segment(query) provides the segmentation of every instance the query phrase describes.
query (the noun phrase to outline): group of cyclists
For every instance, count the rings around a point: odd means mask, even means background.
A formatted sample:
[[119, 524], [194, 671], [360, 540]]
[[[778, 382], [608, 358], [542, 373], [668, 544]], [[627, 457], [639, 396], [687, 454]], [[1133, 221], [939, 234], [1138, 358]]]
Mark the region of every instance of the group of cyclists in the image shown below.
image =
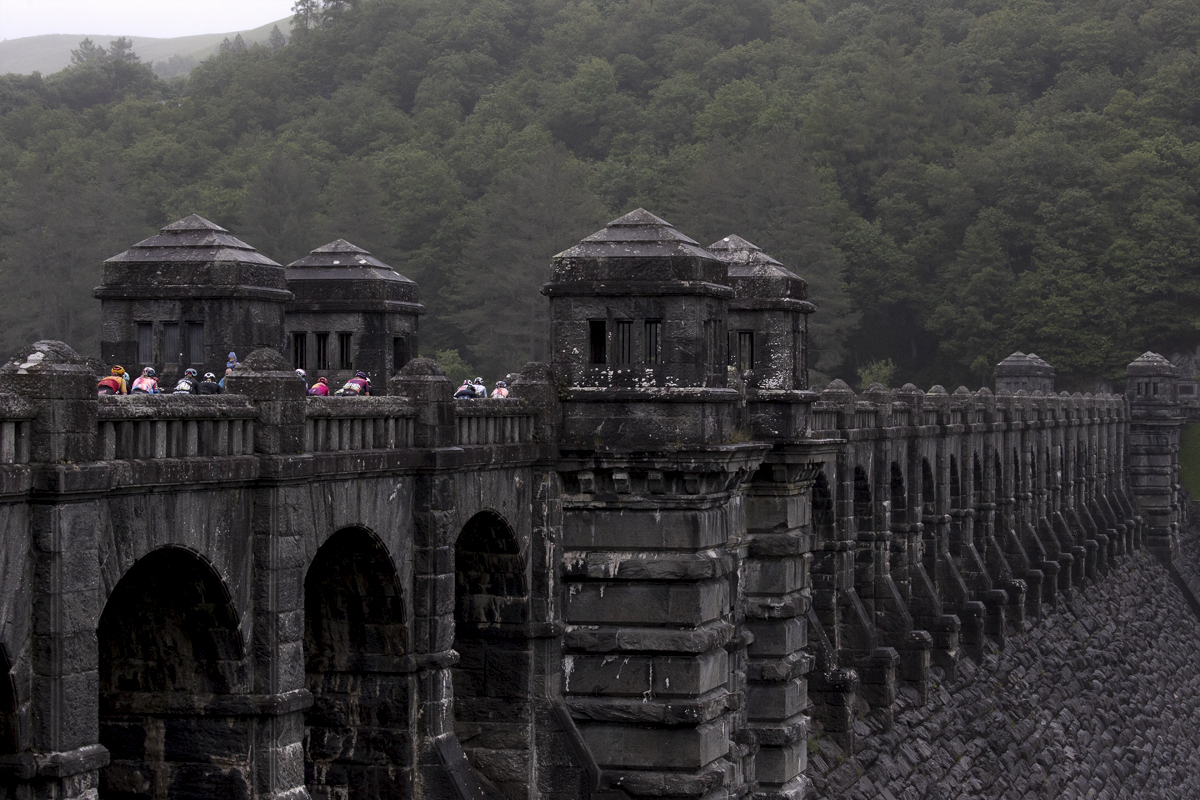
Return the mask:
[[[145, 367], [139, 376], [130, 381], [129, 375], [122, 366], [116, 365], [111, 368], [110, 374], [102, 378], [96, 386], [99, 395], [160, 394], [164, 393], [158, 382], [156, 371], [151, 367]], [[188, 368], [169, 392], [173, 394], [195, 394], [206, 395], [219, 394], [224, 391], [225, 378], [238, 366], [235, 353], [230, 352], [224, 376], [219, 381], [213, 372], [206, 372], [201, 379], [196, 369]], [[295, 369], [297, 377], [304, 381], [308, 396], [372, 396], [372, 387], [370, 379], [365, 372], [359, 371], [340, 388], [335, 391], [330, 389], [327, 377], [319, 377], [313, 385], [308, 387], [306, 372], [302, 369]], [[488, 398], [489, 394], [481, 376], [464, 381], [455, 394], [455, 399], [475, 399]], [[490, 394], [491, 398], [507, 398], [509, 394], [506, 382], [500, 379]]]
[[[160, 394], [164, 391], [159, 385], [156, 371], [151, 367], [144, 368], [139, 376], [130, 381], [128, 373], [118, 364], [111, 368], [110, 374], [101, 379], [97, 385], [98, 395]], [[196, 369], [188, 368], [170, 392], [177, 394], [218, 394], [222, 392], [224, 379], [218, 381], [215, 373], [207, 372], [200, 378]]]
[[[466, 379], [454, 394], [454, 399], [477, 399], [488, 398], [489, 394], [481, 376], [473, 379]], [[501, 380], [496, 382], [495, 387], [489, 396], [494, 399], [503, 399], [510, 395], [505, 381]]]
[[[129, 376], [122, 366], [116, 365], [111, 368], [110, 373], [97, 383], [98, 395], [157, 394], [166, 393], [159, 384], [155, 368], [145, 367], [139, 376], [130, 381]], [[307, 378], [304, 369], [296, 369], [296, 376], [305, 382], [307, 396], [370, 396], [372, 392], [371, 381], [365, 373], [360, 371], [335, 392], [330, 390], [327, 378], [321, 376], [310, 388], [307, 384]], [[224, 378], [218, 381], [215, 373], [207, 372], [200, 378], [196, 369], [188, 368], [169, 392], [173, 394], [197, 394], [204, 395], [219, 394], [224, 391]], [[237, 364], [235, 360], [226, 369], [226, 376], [232, 373]]]

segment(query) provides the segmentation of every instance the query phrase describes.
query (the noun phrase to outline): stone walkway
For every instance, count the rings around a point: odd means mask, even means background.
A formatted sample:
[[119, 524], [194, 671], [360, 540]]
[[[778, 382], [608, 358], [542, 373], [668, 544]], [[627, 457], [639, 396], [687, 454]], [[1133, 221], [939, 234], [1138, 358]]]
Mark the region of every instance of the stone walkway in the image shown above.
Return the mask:
[[[1020, 635], [1010, 638], [1006, 651], [985, 655], [982, 666], [964, 658], [956, 680], [935, 686], [924, 708], [913, 707], [915, 692], [903, 691], [892, 731], [883, 731], [870, 717], [859, 722], [861, 752], [850, 759], [824, 737], [811, 742], [808, 774], [814, 785], [811, 797], [894, 800], [992, 798], [1023, 800], [1030, 798], [1165, 798], [1184, 800], [1200, 797], [1200, 624], [1164, 568], [1145, 552], [1124, 559], [1100, 583]], [[1200, 552], [1200, 538], [1188, 546]]]

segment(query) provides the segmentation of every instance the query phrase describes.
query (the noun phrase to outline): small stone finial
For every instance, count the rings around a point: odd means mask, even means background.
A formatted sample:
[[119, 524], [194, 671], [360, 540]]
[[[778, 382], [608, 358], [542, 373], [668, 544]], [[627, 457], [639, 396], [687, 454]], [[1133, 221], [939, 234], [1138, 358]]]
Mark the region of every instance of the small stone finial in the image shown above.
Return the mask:
[[445, 373], [434, 359], [424, 358], [413, 358], [408, 361], [398, 373], [403, 376], [410, 377], [422, 376], [425, 377], [446, 377]]
[[821, 393], [821, 399], [838, 402], [854, 398], [855, 394], [851, 387], [842, 379], [835, 378], [829, 384]]
[[80, 355], [68, 345], [60, 341], [52, 340], [40, 340], [26, 347], [0, 368], [0, 374], [16, 374], [23, 375], [63, 371], [64, 367], [88, 367], [88, 361]]
[[244, 360], [240, 364], [237, 372], [247, 373], [252, 372], [260, 373], [271, 372], [294, 372], [280, 352], [272, 348], [257, 348]]

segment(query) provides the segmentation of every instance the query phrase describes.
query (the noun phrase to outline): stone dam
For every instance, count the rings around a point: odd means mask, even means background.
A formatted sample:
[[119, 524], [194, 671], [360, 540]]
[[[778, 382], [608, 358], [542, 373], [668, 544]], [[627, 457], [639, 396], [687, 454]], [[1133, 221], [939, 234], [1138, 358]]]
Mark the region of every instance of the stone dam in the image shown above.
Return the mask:
[[[808, 290], [802, 277], [736, 235], [706, 248], [640, 208], [555, 256], [548, 284], [552, 362], [526, 364], [503, 400], [454, 400], [451, 381], [419, 352], [419, 287], [361, 249], [341, 239], [286, 267], [194, 214], [108, 260], [104, 266], [102, 359], [134, 371], [152, 363], [169, 383], [186, 368], [223, 363], [228, 350], [247, 355], [220, 395], [96, 396], [97, 366], [60, 342], [34, 342], [0, 369], [0, 798], [7, 800], [218, 798], [313, 800], [560, 798], [750, 800], [821, 798], [1192, 798], [1200, 796], [1200, 538], [1188, 526], [1177, 456], [1188, 414], [1179, 397], [1180, 370], [1152, 352], [1129, 364], [1124, 394], [1055, 394], [1053, 366], [1020, 352], [997, 364], [994, 388], [808, 386]], [[378, 396], [309, 398], [295, 368], [338, 382], [362, 369]]]

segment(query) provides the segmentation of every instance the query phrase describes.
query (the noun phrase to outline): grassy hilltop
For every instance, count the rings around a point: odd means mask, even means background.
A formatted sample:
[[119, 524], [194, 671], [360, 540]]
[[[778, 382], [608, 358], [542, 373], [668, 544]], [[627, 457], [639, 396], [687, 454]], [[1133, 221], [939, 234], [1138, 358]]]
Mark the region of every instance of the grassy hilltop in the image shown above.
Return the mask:
[[[144, 62], [153, 62], [157, 73], [161, 78], [184, 74], [201, 61], [217, 52], [222, 41], [241, 35], [246, 44], [266, 44], [272, 29], [276, 24], [285, 35], [289, 31], [290, 19], [270, 23], [251, 30], [168, 38], [129, 36], [134, 50]], [[36, 71], [45, 74], [57, 72], [71, 65], [71, 50], [77, 48], [81, 40], [88, 38], [100, 45], [106, 45], [118, 35], [83, 34], [79, 35], [51, 34], [0, 41], [0, 73], [31, 74]]]
[[856, 379], [857, 370], [890, 359], [898, 382], [978, 385], [993, 365], [1012, 350], [1034, 351], [1052, 363], [1069, 389], [1114, 377], [1142, 350], [1193, 350], [1200, 339], [1200, 5], [1182, 0], [363, 0], [311, 0], [286, 45], [220, 53], [168, 83], [132, 59], [87, 62], [44, 77], [0, 77], [0, 262], [4, 348], [38, 337], [62, 338], [91, 354], [98, 329], [98, 303], [90, 298], [103, 259], [193, 210], [214, 220], [282, 263], [339, 236], [358, 243], [421, 284], [425, 352], [455, 348], [467, 362], [498, 372], [545, 352], [545, 305], [536, 288], [548, 277], [548, 258], [619, 214], [644, 205], [705, 245], [732, 232], [754, 241], [807, 279], [819, 311], [813, 318], [814, 363], [820, 375]]

